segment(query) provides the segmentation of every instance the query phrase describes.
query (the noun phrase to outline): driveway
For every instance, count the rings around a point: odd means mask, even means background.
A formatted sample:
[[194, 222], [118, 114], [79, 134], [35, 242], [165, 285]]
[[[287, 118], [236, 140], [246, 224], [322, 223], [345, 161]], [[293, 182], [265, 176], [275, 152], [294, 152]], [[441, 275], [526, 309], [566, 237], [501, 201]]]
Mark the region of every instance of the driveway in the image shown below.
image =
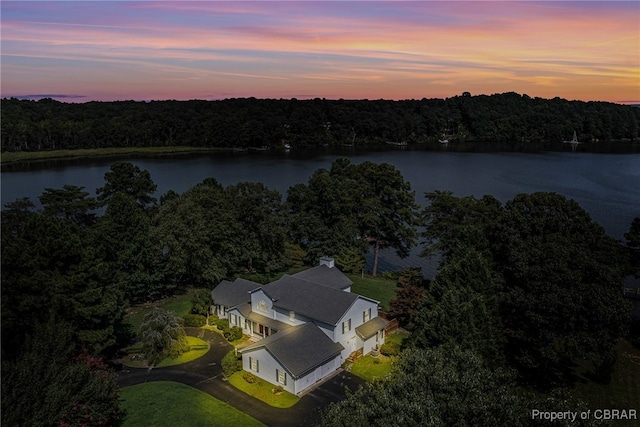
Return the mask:
[[221, 367], [221, 360], [233, 347], [219, 334], [198, 328], [186, 328], [188, 335], [197, 336], [210, 343], [210, 351], [202, 357], [192, 362], [177, 366], [162, 368], [125, 368], [119, 373], [118, 384], [122, 387], [153, 381], [173, 381], [185, 384], [207, 393], [270, 426], [278, 427], [301, 426], [310, 426], [320, 423], [320, 411], [331, 403], [345, 399], [345, 387], [355, 390], [358, 386], [365, 383], [363, 379], [343, 371], [325, 381], [302, 397], [293, 407], [285, 409], [275, 408], [245, 394], [229, 384], [224, 378]]

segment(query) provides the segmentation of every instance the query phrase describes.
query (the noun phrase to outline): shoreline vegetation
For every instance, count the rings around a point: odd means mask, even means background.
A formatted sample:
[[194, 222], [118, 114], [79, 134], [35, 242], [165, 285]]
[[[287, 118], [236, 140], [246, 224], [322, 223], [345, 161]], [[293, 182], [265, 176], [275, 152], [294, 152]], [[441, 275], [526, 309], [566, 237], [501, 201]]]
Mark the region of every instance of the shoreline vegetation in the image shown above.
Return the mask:
[[227, 152], [231, 152], [231, 149], [214, 147], [165, 146], [163, 147], [124, 147], [102, 148], [76, 149], [43, 151], [23, 152], [3, 152], [0, 156], [0, 164], [14, 164], [27, 162], [74, 159], [103, 158], [118, 158], [138, 156], [163, 156], [203, 154]]
[[[58, 150], [73, 150], [72, 156], [82, 156], [83, 150], [116, 150], [88, 152], [91, 156], [130, 154], [140, 155], [192, 153], [220, 149], [231, 152], [312, 149], [415, 149], [439, 151], [474, 152], [501, 151], [514, 152], [568, 151], [611, 153], [640, 152], [640, 108], [621, 104], [536, 98], [511, 92], [500, 94], [472, 96], [466, 92], [459, 96], [443, 99], [384, 100], [272, 99], [243, 98], [239, 99], [141, 102], [131, 101], [64, 103], [47, 98], [36, 101], [2, 98], [0, 102], [0, 152], [4, 153], [43, 152], [46, 159], [59, 158]], [[6, 161], [19, 161], [21, 155], [8, 155]]]

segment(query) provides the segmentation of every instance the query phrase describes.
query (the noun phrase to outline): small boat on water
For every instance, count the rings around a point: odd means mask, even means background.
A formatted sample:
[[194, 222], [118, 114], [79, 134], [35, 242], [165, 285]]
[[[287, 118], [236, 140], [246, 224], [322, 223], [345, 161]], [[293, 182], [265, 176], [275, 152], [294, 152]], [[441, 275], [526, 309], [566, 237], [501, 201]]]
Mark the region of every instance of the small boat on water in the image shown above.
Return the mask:
[[563, 143], [570, 144], [572, 148], [573, 151], [575, 151], [577, 147], [577, 146], [582, 142], [578, 141], [576, 131], [574, 131], [572, 140], [567, 141], [563, 141]]

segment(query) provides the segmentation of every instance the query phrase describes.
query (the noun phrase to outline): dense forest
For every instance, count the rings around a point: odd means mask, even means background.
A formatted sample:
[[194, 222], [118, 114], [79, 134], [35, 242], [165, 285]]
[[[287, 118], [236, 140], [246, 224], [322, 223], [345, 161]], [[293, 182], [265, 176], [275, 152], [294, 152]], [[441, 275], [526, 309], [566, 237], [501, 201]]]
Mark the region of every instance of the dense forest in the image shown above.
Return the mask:
[[[501, 150], [563, 150], [562, 140], [571, 140], [574, 130], [579, 140], [597, 151], [630, 151], [639, 136], [640, 108], [604, 102], [588, 102], [535, 98], [514, 93], [473, 96], [466, 93], [449, 99], [392, 100], [354, 100], [242, 99], [138, 102], [132, 101], [107, 102], [63, 103], [50, 99], [35, 101], [4, 98], [1, 102], [1, 152], [54, 150], [85, 148], [180, 146], [203, 147], [258, 147], [288, 144], [294, 147], [330, 145], [365, 145], [382, 144], [388, 141], [438, 145], [439, 138], [460, 143], [464, 150], [489, 150], [497, 144]], [[604, 145], [615, 141], [617, 146]]]
[[491, 196], [458, 198], [447, 192], [427, 193], [427, 207], [420, 209], [410, 185], [393, 165], [368, 162], [354, 164], [342, 157], [328, 168], [315, 171], [306, 184], [296, 184], [284, 195], [259, 183], [241, 183], [224, 187], [211, 177], [181, 194], [170, 191], [155, 198], [156, 187], [149, 172], [127, 162], [113, 163], [95, 197], [77, 185], [44, 189], [39, 210], [29, 198], [8, 202], [1, 213], [2, 359], [2, 424], [19, 426], [116, 425], [121, 418], [115, 376], [106, 364], [133, 336], [122, 317], [127, 306], [154, 301], [192, 287], [211, 289], [221, 280], [249, 274], [254, 281], [270, 282], [272, 273], [316, 263], [319, 255], [332, 255], [343, 272], [361, 272], [366, 252], [392, 247], [401, 257], [419, 243], [425, 257], [437, 251], [443, 262], [433, 282], [424, 280], [419, 271], [409, 270], [398, 277], [397, 299], [391, 302], [392, 314], [413, 334], [391, 378], [349, 396], [345, 403], [331, 407], [323, 419], [326, 425], [414, 425], [430, 418], [434, 425], [531, 425], [527, 412], [536, 398], [541, 408], [576, 408], [573, 403], [556, 393], [572, 381], [572, 369], [578, 362], [588, 367], [598, 381], [606, 382], [616, 358], [616, 340], [629, 335], [630, 308], [621, 291], [624, 276], [640, 272], [640, 218], [632, 222], [624, 243], [612, 239], [577, 203], [554, 193], [522, 194], [503, 204]]

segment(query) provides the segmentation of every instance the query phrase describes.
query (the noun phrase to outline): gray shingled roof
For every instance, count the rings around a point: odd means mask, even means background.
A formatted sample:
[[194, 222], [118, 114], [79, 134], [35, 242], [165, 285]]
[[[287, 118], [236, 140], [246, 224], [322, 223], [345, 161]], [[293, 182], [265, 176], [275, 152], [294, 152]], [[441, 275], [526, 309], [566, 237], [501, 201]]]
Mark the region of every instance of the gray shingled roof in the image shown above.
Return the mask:
[[240, 313], [244, 317], [252, 321], [257, 322], [268, 327], [277, 331], [283, 331], [281, 330], [292, 328], [293, 326], [281, 321], [276, 320], [262, 315], [252, 311], [251, 303], [249, 302], [238, 305], [235, 307]]
[[371, 337], [378, 331], [385, 328], [390, 323], [386, 320], [379, 317], [375, 317], [355, 328], [356, 332], [361, 339], [365, 340]]
[[339, 290], [343, 290], [354, 283], [337, 268], [331, 268], [325, 265], [320, 265], [315, 267], [302, 271], [293, 275], [292, 276]]
[[221, 281], [211, 292], [212, 299], [214, 303], [228, 307], [230, 307], [250, 301], [250, 296], [249, 292], [262, 286], [261, 284], [240, 278], [238, 278], [233, 282], [226, 280]]
[[244, 353], [265, 347], [294, 378], [298, 378], [309, 372], [340, 354], [344, 348], [340, 343], [335, 343], [313, 323], [307, 323], [274, 334], [240, 351]]
[[263, 291], [274, 301], [273, 305], [287, 311], [293, 311], [315, 320], [331, 325], [336, 325], [345, 313], [359, 297], [357, 294], [342, 291], [310, 282], [294, 276], [284, 275], [281, 279], [263, 286]]

